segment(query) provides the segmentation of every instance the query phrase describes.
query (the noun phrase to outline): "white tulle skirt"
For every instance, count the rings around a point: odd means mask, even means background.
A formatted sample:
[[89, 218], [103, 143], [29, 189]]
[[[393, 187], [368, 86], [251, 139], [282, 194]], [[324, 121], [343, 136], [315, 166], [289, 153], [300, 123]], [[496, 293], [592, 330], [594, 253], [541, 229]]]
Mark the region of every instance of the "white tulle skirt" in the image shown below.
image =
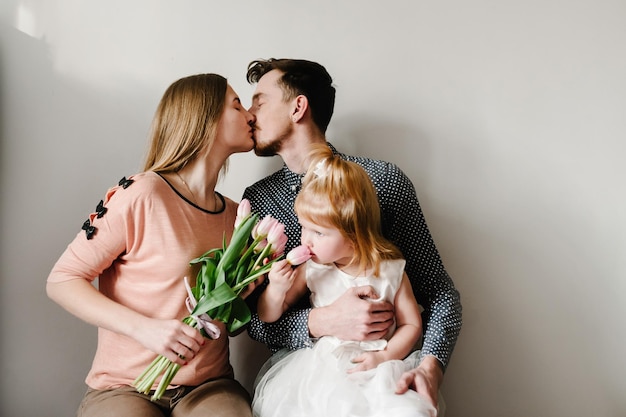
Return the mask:
[[377, 368], [348, 375], [345, 371], [352, 366], [351, 359], [365, 350], [374, 350], [363, 346], [356, 342], [341, 342], [333, 338], [322, 338], [311, 349], [301, 349], [287, 355], [272, 366], [257, 382], [252, 406], [255, 417], [428, 417], [436, 417], [436, 410], [419, 394], [411, 390], [401, 395], [395, 394], [396, 383], [404, 371], [414, 368], [417, 364], [417, 353], [404, 360], [393, 360], [382, 363]]

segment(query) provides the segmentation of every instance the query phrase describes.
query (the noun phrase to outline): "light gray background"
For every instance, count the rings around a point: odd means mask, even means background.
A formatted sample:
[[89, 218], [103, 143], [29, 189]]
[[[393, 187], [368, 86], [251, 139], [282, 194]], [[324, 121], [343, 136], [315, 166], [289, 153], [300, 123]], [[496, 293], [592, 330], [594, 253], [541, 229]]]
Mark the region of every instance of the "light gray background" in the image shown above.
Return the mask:
[[[626, 2], [604, 0], [348, 1], [156, 1], [3, 0], [0, 9], [1, 246], [0, 345], [1, 382], [0, 413], [5, 416], [72, 416], [84, 391], [83, 380], [94, 352], [96, 331], [68, 314], [45, 297], [45, 280], [51, 267], [110, 185], [140, 169], [150, 120], [163, 90], [177, 78], [203, 71], [224, 74], [248, 106], [252, 89], [243, 79], [248, 61], [262, 57], [302, 57], [325, 63], [338, 89], [336, 113], [327, 136], [342, 151], [394, 161], [413, 179], [426, 217], [446, 265], [462, 295], [465, 323], [443, 387], [449, 417], [580, 416], [626, 416], [625, 344], [626, 288], [625, 152], [626, 124]], [[246, 154], [232, 158], [231, 170], [218, 189], [238, 201], [245, 186], [274, 169], [279, 162]], [[235, 339], [233, 362], [247, 387], [266, 352], [244, 334]]]

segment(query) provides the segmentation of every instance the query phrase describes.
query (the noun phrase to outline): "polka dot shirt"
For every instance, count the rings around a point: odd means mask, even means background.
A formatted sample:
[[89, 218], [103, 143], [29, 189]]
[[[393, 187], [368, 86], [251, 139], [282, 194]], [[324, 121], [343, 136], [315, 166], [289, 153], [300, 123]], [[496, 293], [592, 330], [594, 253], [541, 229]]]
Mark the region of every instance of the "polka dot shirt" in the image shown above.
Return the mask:
[[[383, 233], [386, 237], [398, 246], [406, 259], [406, 271], [418, 302], [423, 308], [424, 337], [421, 355], [434, 355], [446, 368], [455, 345], [462, 323], [462, 310], [459, 294], [445, 269], [428, 228], [419, 204], [413, 184], [397, 165], [383, 161], [341, 154], [330, 144], [332, 151], [345, 159], [361, 165], [369, 175], [377, 191], [381, 207]], [[242, 196], [251, 202], [252, 210], [262, 216], [271, 215], [285, 224], [288, 240], [285, 253], [299, 244], [301, 231], [294, 209], [295, 199], [300, 189], [303, 175], [292, 172], [284, 165], [281, 169], [247, 188]], [[248, 331], [251, 337], [266, 344], [273, 353], [285, 347], [293, 350], [311, 345], [307, 324], [310, 307], [307, 297], [303, 297], [299, 305], [285, 313], [279, 321], [272, 323], [263, 323], [254, 313]], [[254, 310], [255, 298], [251, 296], [249, 300]]]

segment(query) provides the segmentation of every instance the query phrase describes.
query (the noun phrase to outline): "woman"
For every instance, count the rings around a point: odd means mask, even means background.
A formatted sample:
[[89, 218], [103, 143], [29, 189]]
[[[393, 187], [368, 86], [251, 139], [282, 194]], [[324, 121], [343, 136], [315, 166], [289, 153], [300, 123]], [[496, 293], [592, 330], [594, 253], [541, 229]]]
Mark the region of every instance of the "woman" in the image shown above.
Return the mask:
[[[183, 282], [185, 276], [196, 277], [188, 262], [211, 248], [221, 246], [224, 235], [231, 237], [238, 204], [215, 191], [216, 184], [230, 154], [251, 151], [254, 118], [242, 105], [237, 95], [224, 78], [215, 74], [202, 74], [179, 79], [167, 89], [155, 113], [144, 171], [120, 181], [118, 185], [110, 189], [52, 269], [47, 282], [47, 295], [75, 316], [98, 327], [98, 345], [91, 369], [86, 378], [88, 389], [78, 411], [79, 416], [119, 415], [148, 417], [157, 416], [246, 416], [251, 414], [248, 393], [233, 377], [233, 371], [228, 358], [228, 334], [219, 322], [222, 336], [216, 340], [204, 339], [198, 330], [182, 323], [181, 319], [190, 313], [185, 307], [186, 292]], [[134, 380], [159, 353], [182, 366], [163, 397], [152, 403], [150, 396], [139, 393], [131, 386]], [[91, 284], [98, 277], [98, 290]]]

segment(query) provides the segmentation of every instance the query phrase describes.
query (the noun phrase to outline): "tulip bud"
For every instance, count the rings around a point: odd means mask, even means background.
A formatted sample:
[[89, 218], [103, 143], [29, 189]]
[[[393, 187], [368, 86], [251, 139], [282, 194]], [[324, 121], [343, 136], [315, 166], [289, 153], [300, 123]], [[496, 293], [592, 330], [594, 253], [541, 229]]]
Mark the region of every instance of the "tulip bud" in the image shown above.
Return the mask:
[[252, 236], [254, 239], [266, 237], [271, 229], [278, 220], [274, 219], [271, 215], [267, 215], [260, 221], [259, 221], [252, 232]]
[[298, 265], [305, 262], [311, 258], [311, 253], [307, 245], [301, 245], [294, 248], [287, 254], [286, 259], [291, 265]]
[[234, 226], [236, 228], [240, 225], [243, 220], [251, 214], [251, 206], [249, 200], [245, 199], [242, 199], [238, 206], [237, 213]]
[[281, 238], [285, 233], [285, 226], [281, 223], [277, 221], [272, 225], [272, 226], [268, 233], [267, 238], [269, 244], [275, 245]]
[[253, 249], [254, 251], [254, 253], [259, 253], [263, 251], [267, 245], [268, 244], [267, 239], [264, 239], [257, 242]]
[[282, 234], [276, 242], [272, 244], [272, 253], [277, 256], [282, 255], [285, 249], [288, 239], [286, 235], [287, 234]]

